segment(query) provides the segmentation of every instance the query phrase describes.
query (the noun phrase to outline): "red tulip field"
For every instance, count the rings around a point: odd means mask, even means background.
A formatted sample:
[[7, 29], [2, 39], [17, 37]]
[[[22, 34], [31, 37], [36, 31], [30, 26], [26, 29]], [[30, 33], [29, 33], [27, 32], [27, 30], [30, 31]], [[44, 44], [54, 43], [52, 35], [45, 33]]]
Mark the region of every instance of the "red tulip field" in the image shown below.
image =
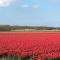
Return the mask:
[[[53, 58], [59, 56], [60, 56], [60, 32], [0, 32], [0, 54], [6, 54], [4, 53], [9, 54], [14, 54], [18, 56], [23, 56], [32, 55], [36, 56], [35, 55], [38, 57], [34, 57], [37, 58], [36, 60], [40, 60], [39, 59], [42, 60], [46, 57], [52, 58], [53, 56]], [[33, 59], [34, 60], [34, 58]]]

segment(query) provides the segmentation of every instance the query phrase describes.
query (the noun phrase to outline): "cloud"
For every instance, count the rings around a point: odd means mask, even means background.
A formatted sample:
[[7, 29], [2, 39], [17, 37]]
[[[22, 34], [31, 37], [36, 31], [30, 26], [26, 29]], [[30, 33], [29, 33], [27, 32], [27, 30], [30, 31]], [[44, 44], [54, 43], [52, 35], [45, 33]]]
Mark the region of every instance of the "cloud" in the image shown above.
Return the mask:
[[0, 7], [8, 7], [13, 1], [14, 0], [0, 0]]
[[23, 8], [35, 8], [35, 9], [39, 8], [39, 5], [32, 5], [32, 6], [27, 4], [25, 5], [25, 4], [20, 6]]
[[24, 8], [28, 8], [30, 6], [28, 5], [23, 5], [20, 7]]
[[34, 5], [33, 8], [39, 8], [39, 5]]

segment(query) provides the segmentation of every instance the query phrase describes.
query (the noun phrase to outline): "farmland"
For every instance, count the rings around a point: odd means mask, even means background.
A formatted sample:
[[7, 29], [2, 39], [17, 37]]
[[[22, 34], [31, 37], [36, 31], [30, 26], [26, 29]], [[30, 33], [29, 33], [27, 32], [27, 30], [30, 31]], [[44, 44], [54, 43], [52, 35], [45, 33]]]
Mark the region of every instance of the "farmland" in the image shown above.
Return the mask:
[[50, 58], [60, 56], [60, 32], [0, 32], [0, 54], [14, 54], [21, 57], [23, 56], [32, 55], [38, 55], [38, 58], [41, 57], [41, 59], [47, 57], [52, 57]]

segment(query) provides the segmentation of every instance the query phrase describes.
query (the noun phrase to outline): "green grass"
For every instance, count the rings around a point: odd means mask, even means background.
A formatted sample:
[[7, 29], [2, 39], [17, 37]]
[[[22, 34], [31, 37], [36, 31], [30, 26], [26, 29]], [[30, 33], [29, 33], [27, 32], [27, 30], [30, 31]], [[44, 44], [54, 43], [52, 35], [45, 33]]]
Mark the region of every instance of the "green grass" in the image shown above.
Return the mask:
[[15, 56], [16, 55], [11, 55], [3, 54], [5, 55], [0, 55], [0, 60], [22, 60], [21, 57]]
[[30, 60], [28, 59], [32, 60], [31, 59], [32, 56], [30, 56], [20, 57], [13, 55], [8, 55], [10, 54], [6, 55], [8, 54], [2, 54], [4, 55], [0, 55], [0, 60]]
[[[4, 54], [2, 55], [0, 55], [0, 60], [32, 60], [32, 56], [31, 56], [19, 57], [14, 55], [10, 55]], [[49, 58], [47, 57], [43, 60], [60, 60], [60, 57], [53, 58]]]

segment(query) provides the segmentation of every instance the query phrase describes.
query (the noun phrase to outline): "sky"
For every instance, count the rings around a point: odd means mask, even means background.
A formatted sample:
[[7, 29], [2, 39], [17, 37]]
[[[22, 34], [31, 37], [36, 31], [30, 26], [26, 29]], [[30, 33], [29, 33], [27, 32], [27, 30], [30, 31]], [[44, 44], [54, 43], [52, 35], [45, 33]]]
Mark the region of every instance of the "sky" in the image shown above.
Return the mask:
[[29, 26], [52, 26], [57, 27], [55, 26], [60, 27], [60, 0], [0, 0], [0, 24], [3, 25], [7, 24], [8, 25], [14, 25]]

